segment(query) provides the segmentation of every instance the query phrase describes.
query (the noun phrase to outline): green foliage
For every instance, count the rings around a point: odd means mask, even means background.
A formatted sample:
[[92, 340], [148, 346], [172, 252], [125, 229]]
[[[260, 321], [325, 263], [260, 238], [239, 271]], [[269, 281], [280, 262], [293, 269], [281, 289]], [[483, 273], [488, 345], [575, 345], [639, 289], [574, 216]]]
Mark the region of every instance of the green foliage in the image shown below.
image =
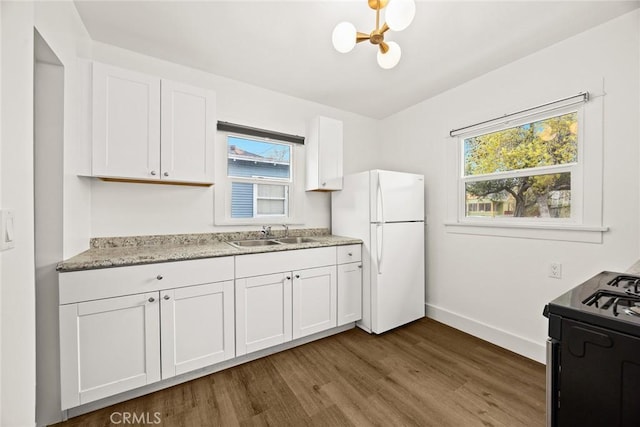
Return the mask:
[[[535, 168], [545, 166], [560, 165], [575, 162], [577, 158], [577, 112], [564, 115], [467, 139], [464, 141], [465, 175], [470, 176]], [[514, 216], [530, 216], [532, 206], [538, 204], [538, 214], [542, 216], [548, 215], [548, 206], [540, 206], [544, 201], [544, 196], [553, 191], [570, 189], [570, 173], [534, 175], [529, 176], [467, 183], [465, 191], [473, 196], [488, 198], [493, 201], [505, 200], [510, 195], [516, 202]]]

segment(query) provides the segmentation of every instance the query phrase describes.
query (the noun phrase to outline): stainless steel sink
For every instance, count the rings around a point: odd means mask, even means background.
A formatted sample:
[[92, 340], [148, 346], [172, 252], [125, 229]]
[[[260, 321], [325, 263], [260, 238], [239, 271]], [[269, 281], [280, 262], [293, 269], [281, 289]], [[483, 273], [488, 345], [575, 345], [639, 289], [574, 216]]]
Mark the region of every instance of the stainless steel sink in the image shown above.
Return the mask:
[[249, 247], [255, 247], [266, 246], [277, 245], [282, 244], [278, 241], [274, 240], [258, 239], [250, 240], [232, 241], [227, 243], [238, 248]]
[[282, 243], [289, 244], [316, 242], [316, 240], [312, 238], [306, 237], [287, 237], [285, 238], [278, 238], [277, 241]]

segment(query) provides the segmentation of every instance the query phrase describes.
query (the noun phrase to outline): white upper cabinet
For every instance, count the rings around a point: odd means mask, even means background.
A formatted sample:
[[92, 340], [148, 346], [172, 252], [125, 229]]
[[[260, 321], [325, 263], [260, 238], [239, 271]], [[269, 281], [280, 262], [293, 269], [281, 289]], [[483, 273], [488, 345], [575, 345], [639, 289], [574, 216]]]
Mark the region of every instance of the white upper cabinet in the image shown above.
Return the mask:
[[93, 63], [92, 175], [101, 177], [127, 179], [208, 184], [213, 183], [213, 158], [215, 127], [215, 96], [214, 92], [127, 70], [98, 63]]
[[326, 117], [318, 116], [309, 122], [306, 144], [306, 191], [333, 191], [342, 189], [343, 163], [343, 125], [341, 121]]
[[93, 122], [92, 175], [99, 176], [145, 179], [159, 179], [160, 163], [160, 78], [104, 65], [97, 63], [93, 63]]
[[161, 86], [161, 148], [160, 155], [161, 161], [162, 179], [190, 182], [213, 182], [213, 161], [215, 126], [215, 95], [210, 91], [162, 79]]

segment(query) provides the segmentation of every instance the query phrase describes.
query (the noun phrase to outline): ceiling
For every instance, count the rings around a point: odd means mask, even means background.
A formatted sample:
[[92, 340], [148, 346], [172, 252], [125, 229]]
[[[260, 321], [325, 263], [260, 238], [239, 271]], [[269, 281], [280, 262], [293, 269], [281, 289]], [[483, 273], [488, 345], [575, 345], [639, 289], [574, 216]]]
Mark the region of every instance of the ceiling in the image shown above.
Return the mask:
[[367, 42], [358, 44], [350, 53], [342, 54], [332, 49], [331, 34], [335, 25], [344, 20], [354, 23], [359, 31], [369, 33], [375, 27], [375, 13], [364, 0], [218, 1], [113, 1], [75, 0], [76, 7], [91, 37], [95, 40], [283, 93], [373, 118], [383, 118], [478, 76], [639, 7], [639, 1], [417, 1], [416, 16], [412, 24], [402, 32], [387, 32], [385, 39], [398, 42], [402, 49], [402, 57], [395, 69], [383, 70], [376, 63], [376, 48]]

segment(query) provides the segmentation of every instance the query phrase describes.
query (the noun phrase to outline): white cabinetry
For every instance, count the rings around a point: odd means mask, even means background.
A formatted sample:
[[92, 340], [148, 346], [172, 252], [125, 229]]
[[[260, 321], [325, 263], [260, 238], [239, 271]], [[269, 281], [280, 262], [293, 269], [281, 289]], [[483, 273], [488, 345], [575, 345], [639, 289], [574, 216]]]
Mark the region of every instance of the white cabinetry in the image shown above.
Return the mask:
[[211, 91], [178, 83], [152, 76], [94, 62], [93, 67], [92, 174], [99, 177], [172, 182], [209, 184], [213, 182], [213, 165], [215, 113], [215, 94]]
[[342, 246], [337, 249], [338, 264], [337, 269], [337, 307], [338, 311], [337, 318], [337, 325], [339, 326], [362, 319], [362, 274], [361, 251], [361, 245], [349, 245], [347, 246]]
[[161, 291], [161, 338], [162, 380], [167, 378], [217, 363], [234, 357], [234, 290], [233, 281], [227, 281]]
[[60, 306], [61, 366], [62, 408], [69, 408], [151, 383], [161, 379], [160, 365], [159, 305], [157, 292], [153, 292], [66, 305]]
[[291, 295], [292, 291], [292, 282], [290, 273], [280, 273], [240, 279], [236, 280], [236, 352], [238, 356], [287, 342], [292, 339]]
[[309, 124], [306, 145], [306, 191], [330, 191], [342, 189], [343, 166], [343, 125], [341, 121], [325, 117], [319, 116], [311, 120]]
[[60, 274], [60, 332], [62, 409], [70, 408], [180, 374], [234, 357], [233, 257], [218, 258], [64, 273]]
[[337, 318], [336, 279], [336, 266], [331, 266], [297, 271], [293, 271], [293, 339], [295, 339], [335, 327]]
[[261, 350], [357, 321], [361, 318], [362, 302], [361, 244], [253, 254], [61, 273], [59, 279], [60, 344], [62, 409], [68, 409]]
[[336, 326], [336, 272], [335, 268], [336, 252], [335, 247], [309, 249], [236, 256], [236, 354], [241, 355], [276, 345], [304, 336], [325, 330]]

